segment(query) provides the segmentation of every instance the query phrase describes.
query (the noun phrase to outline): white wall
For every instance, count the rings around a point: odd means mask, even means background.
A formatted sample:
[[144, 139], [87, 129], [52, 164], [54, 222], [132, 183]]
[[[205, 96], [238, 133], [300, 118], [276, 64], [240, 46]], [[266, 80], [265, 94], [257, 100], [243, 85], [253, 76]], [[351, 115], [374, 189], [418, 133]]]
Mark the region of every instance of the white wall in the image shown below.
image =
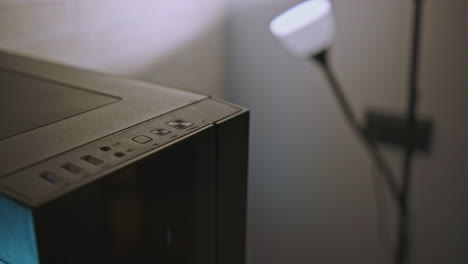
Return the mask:
[[169, 1], [159, 0], [1, 0], [0, 5], [0, 47], [87, 68], [119, 74], [179, 87], [209, 94], [223, 95], [223, 46], [222, 29], [224, 18], [223, 0], [173, 0]]
[[[267, 26], [270, 18], [300, 0], [231, 0], [227, 39], [229, 98], [252, 109], [251, 160], [248, 249], [249, 264], [384, 263], [384, 254], [379, 244], [375, 223], [376, 214], [372, 178], [372, 164], [344, 122], [318, 68], [287, 55], [270, 36]], [[80, 66], [129, 76], [222, 96], [224, 79], [223, 32], [224, 19], [223, 0], [2, 0], [0, 4], [0, 47]], [[413, 201], [415, 234], [414, 263], [468, 263], [468, 214], [465, 206], [468, 201], [468, 164], [465, 157], [468, 148], [466, 114], [468, 56], [465, 49], [468, 45], [468, 38], [464, 26], [468, 24], [467, 6], [464, 0], [428, 1], [422, 72], [423, 99], [421, 110], [435, 119], [437, 127], [434, 152], [417, 160]], [[364, 0], [335, 0], [338, 24], [338, 38], [333, 53], [333, 63], [358, 112], [372, 105], [398, 111], [404, 107], [410, 1]], [[392, 152], [388, 154], [395, 164], [399, 161]]]
[[[312, 263], [352, 263], [367, 264], [384, 263], [389, 249], [383, 250], [377, 232], [373, 175], [375, 171], [368, 157], [348, 128], [318, 67], [290, 56], [283, 51], [268, 32], [268, 23], [273, 17], [301, 0], [232, 0], [230, 8], [230, 18], [227, 36], [228, 52], [227, 78], [229, 82], [228, 98], [252, 109], [250, 194], [248, 252], [249, 264]], [[412, 263], [468, 263], [468, 212], [465, 207], [468, 202], [468, 166], [466, 155], [468, 148], [467, 101], [468, 35], [466, 30], [468, 6], [464, 0], [428, 1], [425, 20], [420, 112], [435, 119], [436, 127], [433, 152], [428, 156], [419, 156], [416, 161], [412, 201], [414, 234]], [[333, 65], [360, 116], [369, 106], [399, 112], [405, 107], [411, 11], [411, 1], [363, 0], [335, 0], [338, 34], [332, 57]], [[395, 152], [388, 151], [387, 155], [397, 169], [401, 159]], [[387, 220], [392, 224], [393, 209], [390, 205]]]

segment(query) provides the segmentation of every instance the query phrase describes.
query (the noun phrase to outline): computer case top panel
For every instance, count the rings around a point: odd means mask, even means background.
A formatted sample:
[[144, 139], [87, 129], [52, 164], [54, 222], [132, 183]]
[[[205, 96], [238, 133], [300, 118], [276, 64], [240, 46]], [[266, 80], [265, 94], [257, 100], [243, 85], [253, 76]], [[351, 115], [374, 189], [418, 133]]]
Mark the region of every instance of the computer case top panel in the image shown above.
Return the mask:
[[0, 192], [29, 207], [37, 207], [64, 194], [107, 175], [128, 163], [145, 157], [172, 145], [191, 135], [211, 126], [217, 121], [243, 113], [245, 110], [233, 106], [213, 99], [206, 99], [141, 123], [53, 157], [0, 177]]
[[0, 51], [0, 84], [2, 88], [0, 94], [0, 119], [2, 123], [0, 127], [0, 178], [20, 169], [48, 158], [164, 114], [208, 98], [209, 97], [162, 86], [74, 68], [38, 60]]

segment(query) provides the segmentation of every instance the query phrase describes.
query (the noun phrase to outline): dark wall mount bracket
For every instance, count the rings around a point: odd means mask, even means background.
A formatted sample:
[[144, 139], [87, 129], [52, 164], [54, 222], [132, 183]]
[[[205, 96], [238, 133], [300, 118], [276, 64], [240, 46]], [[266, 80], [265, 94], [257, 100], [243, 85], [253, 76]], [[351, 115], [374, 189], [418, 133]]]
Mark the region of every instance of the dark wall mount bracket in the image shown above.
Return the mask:
[[[404, 150], [406, 143], [407, 121], [402, 113], [401, 115], [385, 111], [372, 109], [366, 112], [364, 130], [366, 136], [376, 143], [393, 147], [399, 149]], [[434, 128], [434, 124], [432, 120], [428, 119], [418, 119], [417, 121], [415, 133], [415, 150], [421, 153], [430, 153], [432, 146], [432, 140]]]

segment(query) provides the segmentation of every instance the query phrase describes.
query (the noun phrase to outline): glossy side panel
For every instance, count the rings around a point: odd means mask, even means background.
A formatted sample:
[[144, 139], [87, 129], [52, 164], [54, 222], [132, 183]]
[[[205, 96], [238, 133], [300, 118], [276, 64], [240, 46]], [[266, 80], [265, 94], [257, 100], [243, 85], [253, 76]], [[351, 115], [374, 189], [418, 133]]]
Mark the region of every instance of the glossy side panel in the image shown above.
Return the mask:
[[39, 264], [35, 233], [33, 215], [31, 210], [0, 194], [0, 263], [15, 264]]
[[246, 211], [247, 199], [247, 184], [249, 125], [249, 112], [244, 112], [237, 116], [218, 123], [217, 128], [217, 172], [218, 176], [217, 183], [217, 217], [218, 221], [217, 242], [217, 259], [219, 264], [245, 264]]

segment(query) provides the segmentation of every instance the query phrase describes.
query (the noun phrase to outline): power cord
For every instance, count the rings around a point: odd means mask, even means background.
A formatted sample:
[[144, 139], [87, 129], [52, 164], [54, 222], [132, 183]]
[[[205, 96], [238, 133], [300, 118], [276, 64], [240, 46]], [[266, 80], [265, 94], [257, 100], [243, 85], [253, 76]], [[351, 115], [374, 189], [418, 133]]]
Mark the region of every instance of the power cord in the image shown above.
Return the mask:
[[372, 182], [374, 191], [375, 199], [376, 222], [377, 232], [378, 237], [380, 240], [381, 246], [387, 260], [385, 263], [390, 263], [390, 261], [393, 261], [393, 256], [394, 252], [393, 245], [389, 228], [389, 218], [387, 202], [386, 192], [383, 185], [382, 186], [380, 171], [374, 166], [372, 166]]

